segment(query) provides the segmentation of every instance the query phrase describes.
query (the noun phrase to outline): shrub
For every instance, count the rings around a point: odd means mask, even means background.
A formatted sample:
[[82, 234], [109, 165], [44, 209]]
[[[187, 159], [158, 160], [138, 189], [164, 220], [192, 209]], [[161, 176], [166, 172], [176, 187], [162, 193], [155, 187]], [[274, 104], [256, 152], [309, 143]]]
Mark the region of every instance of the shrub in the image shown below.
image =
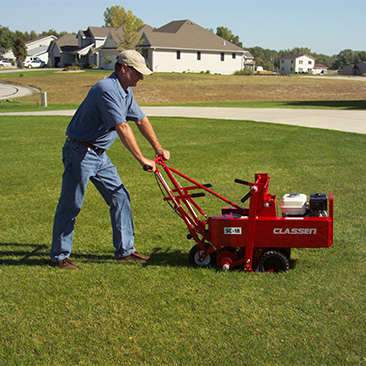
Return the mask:
[[237, 71], [235, 71], [234, 75], [240, 75], [249, 76], [254, 74], [252, 70], [246, 67], [244, 69]]
[[102, 63], [108, 66], [108, 65], [112, 63], [111, 57], [109, 56], [105, 56], [103, 59]]
[[62, 70], [67, 71], [81, 70], [80, 69], [80, 67], [78, 66], [68, 66]]

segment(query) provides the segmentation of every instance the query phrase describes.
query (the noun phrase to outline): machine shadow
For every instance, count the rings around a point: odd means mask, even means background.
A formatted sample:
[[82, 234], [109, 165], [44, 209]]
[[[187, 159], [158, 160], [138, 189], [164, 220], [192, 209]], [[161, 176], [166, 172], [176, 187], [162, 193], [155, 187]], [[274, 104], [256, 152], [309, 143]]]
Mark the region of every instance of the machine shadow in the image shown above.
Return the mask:
[[[49, 254], [50, 246], [46, 244], [5, 243], [0, 243], [0, 265], [11, 266], [45, 266], [49, 264]], [[178, 249], [155, 247], [150, 255], [150, 259], [141, 266], [145, 267], [152, 266], [171, 267], [194, 268], [199, 268], [188, 261], [188, 253]], [[110, 262], [114, 262], [113, 254], [93, 254], [89, 253], [83, 254], [73, 252], [72, 257], [82, 263], [94, 263], [94, 264]], [[290, 259], [290, 270], [295, 269], [297, 260], [294, 259]], [[211, 266], [207, 269], [216, 270], [221, 270], [215, 266]], [[243, 270], [238, 268], [237, 270]]]
[[186, 267], [192, 267], [188, 260], [188, 253], [182, 251], [177, 249], [172, 250], [170, 247], [166, 248], [157, 247], [153, 249], [151, 255], [150, 253], [150, 258], [147, 262], [143, 264], [144, 267], [151, 266], [165, 266]]
[[0, 243], [0, 265], [14, 266], [19, 265], [40, 266], [44, 265], [48, 263], [49, 246], [45, 244], [36, 244], [14, 243]]
[[[144, 267], [153, 266], [163, 266], [199, 268], [199, 267], [195, 265], [190, 263], [188, 259], [188, 253], [177, 249], [166, 248], [156, 247], [150, 255], [150, 260], [143, 264]], [[297, 259], [290, 258], [290, 271], [295, 269], [297, 264]], [[221, 268], [219, 268], [215, 265], [211, 265], [206, 269], [212, 269], [217, 271], [221, 271]], [[244, 271], [243, 266], [241, 266], [232, 270], [239, 271]], [[257, 267], [253, 270], [256, 271]]]

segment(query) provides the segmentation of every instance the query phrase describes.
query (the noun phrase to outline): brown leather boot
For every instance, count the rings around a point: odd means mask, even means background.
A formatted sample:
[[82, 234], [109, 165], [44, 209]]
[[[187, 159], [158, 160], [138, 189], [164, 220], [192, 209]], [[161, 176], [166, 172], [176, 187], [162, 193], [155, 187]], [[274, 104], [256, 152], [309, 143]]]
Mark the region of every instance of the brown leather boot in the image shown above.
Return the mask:
[[141, 254], [136, 251], [135, 252], [125, 257], [119, 258], [116, 259], [123, 261], [137, 261], [144, 262], [150, 259], [150, 257], [141, 255]]
[[69, 258], [65, 258], [65, 259], [58, 261], [52, 261], [51, 259], [50, 264], [53, 268], [54, 267], [62, 269], [78, 269], [78, 267], [72, 263], [70, 259]]

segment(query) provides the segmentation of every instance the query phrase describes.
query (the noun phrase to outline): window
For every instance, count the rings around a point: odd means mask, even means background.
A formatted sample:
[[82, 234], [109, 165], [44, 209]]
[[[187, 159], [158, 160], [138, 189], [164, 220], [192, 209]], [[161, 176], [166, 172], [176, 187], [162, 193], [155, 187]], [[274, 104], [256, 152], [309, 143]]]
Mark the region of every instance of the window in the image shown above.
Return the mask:
[[179, 60], [181, 59], [181, 51], [177, 51], [176, 55], [176, 59]]
[[197, 60], [200, 61], [201, 59], [201, 52], [199, 51], [197, 51]]
[[308, 64], [311, 65], [312, 63], [312, 61], [308, 61]]
[[224, 61], [225, 55], [222, 51], [221, 56], [221, 61]]
[[236, 59], [236, 53], [232, 53], [232, 59]]
[[295, 63], [294, 62], [294, 60], [291, 60], [291, 64]]
[[284, 62], [284, 60], [281, 60], [282, 65]]
[[147, 61], [148, 57], [148, 49], [142, 49], [142, 54], [143, 56]]
[[299, 60], [299, 64], [303, 64], [303, 60]]

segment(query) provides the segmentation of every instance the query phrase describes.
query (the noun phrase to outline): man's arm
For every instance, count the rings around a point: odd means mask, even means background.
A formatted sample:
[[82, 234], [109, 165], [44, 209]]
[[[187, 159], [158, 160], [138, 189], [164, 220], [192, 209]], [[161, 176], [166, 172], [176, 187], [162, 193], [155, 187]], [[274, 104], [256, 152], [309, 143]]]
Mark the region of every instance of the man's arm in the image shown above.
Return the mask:
[[170, 156], [170, 152], [169, 151], [162, 148], [157, 138], [153, 128], [147, 116], [146, 115], [143, 119], [137, 122], [136, 123], [137, 126], [142, 135], [144, 136], [151, 145], [155, 151], [156, 157], [161, 156], [162, 156], [164, 160], [169, 160]]
[[118, 133], [119, 137], [124, 145], [132, 154], [139, 162], [142, 166], [147, 165], [150, 167], [150, 171], [155, 172], [156, 168], [155, 167], [155, 161], [145, 158], [140, 148], [137, 143], [135, 136], [131, 128], [128, 124], [124, 122], [116, 126], [115, 129]]

